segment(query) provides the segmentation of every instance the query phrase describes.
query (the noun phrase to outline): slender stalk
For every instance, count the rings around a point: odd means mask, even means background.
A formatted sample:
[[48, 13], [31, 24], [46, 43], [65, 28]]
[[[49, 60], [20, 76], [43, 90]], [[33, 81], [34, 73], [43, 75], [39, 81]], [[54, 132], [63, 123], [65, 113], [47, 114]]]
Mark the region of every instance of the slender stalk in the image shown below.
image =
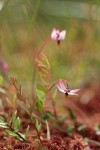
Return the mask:
[[42, 45], [41, 46], [39, 50], [40, 52], [38, 53], [41, 53], [43, 49], [49, 42], [51, 38], [50, 36], [47, 38], [46, 39]]
[[56, 109], [55, 102], [56, 101], [52, 100], [52, 103], [54, 114], [57, 120], [58, 120], [57, 112]]
[[50, 140], [51, 138], [50, 134], [50, 130], [49, 125], [47, 119], [46, 121], [47, 133], [47, 140]]
[[34, 85], [36, 73], [36, 69], [34, 64], [34, 69], [32, 75], [32, 99], [35, 100], [33, 92], [34, 90]]
[[59, 83], [59, 81], [56, 82], [49, 88], [47, 92], [50, 92], [51, 89]]

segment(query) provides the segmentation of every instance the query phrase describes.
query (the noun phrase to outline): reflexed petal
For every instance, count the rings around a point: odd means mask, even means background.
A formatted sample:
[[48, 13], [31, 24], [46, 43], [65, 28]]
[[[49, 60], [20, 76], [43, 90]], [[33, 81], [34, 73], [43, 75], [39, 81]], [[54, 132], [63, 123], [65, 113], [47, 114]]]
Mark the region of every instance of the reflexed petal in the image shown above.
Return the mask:
[[76, 92], [80, 91], [80, 89], [77, 89], [69, 91], [72, 93], [76, 93]]
[[51, 34], [51, 39], [53, 40], [57, 40], [57, 38], [60, 32], [58, 31], [60, 30], [57, 30], [54, 28]]
[[66, 30], [62, 30], [64, 31], [61, 31], [59, 36], [59, 40], [64, 40], [66, 35]]
[[52, 32], [51, 37], [52, 40], [57, 40], [57, 38], [56, 34]]
[[70, 95], [74, 95], [78, 96], [78, 94], [70, 92], [67, 92], [69, 96]]
[[66, 93], [66, 91], [65, 91], [59, 86], [56, 87], [60, 90], [58, 91], [60, 91], [64, 93]]
[[66, 91], [66, 88], [62, 80], [60, 78], [59, 85], [64, 91]]

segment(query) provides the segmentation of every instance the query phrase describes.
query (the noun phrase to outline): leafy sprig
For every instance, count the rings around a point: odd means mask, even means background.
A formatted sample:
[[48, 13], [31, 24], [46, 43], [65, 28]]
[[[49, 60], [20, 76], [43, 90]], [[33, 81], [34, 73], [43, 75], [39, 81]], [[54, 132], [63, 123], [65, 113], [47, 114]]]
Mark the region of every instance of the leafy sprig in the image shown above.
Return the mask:
[[12, 117], [9, 122], [5, 122], [7, 121], [1, 116], [0, 117], [0, 127], [5, 128], [5, 131], [8, 135], [13, 136], [20, 140], [25, 141], [23, 142], [28, 143], [26, 140], [29, 130], [29, 126], [27, 127], [26, 132], [25, 134], [21, 133], [20, 130], [21, 126], [21, 122], [19, 117], [17, 117], [17, 110]]

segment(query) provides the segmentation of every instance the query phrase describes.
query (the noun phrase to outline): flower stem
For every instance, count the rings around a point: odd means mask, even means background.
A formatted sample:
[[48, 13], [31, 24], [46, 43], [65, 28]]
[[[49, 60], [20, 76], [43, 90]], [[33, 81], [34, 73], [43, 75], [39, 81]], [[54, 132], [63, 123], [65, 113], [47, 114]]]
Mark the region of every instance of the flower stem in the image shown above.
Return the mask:
[[57, 120], [58, 120], [57, 112], [56, 109], [55, 102], [56, 101], [52, 100], [52, 103], [54, 114]]
[[49, 43], [50, 39], [51, 39], [50, 36], [49, 37], [48, 36], [42, 45], [39, 50], [41, 52], [45, 46]]

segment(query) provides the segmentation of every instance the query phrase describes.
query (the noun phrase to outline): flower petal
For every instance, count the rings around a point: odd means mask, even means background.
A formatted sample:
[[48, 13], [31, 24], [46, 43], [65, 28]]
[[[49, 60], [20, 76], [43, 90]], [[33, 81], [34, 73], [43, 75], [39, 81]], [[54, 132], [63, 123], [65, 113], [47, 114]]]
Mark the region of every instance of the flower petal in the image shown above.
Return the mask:
[[58, 40], [58, 36], [60, 32], [58, 31], [60, 30], [57, 30], [54, 28], [51, 34], [51, 39], [54, 40]]
[[62, 80], [60, 78], [59, 84], [61, 88], [65, 91], [66, 91], [66, 88]]
[[79, 95], [73, 92], [68, 92], [67, 91], [68, 95], [74, 95], [78, 96]]
[[65, 91], [59, 86], [56, 87], [58, 88], [60, 92], [66, 93], [66, 91]]
[[64, 30], [60, 32], [58, 40], [64, 40], [66, 35], [66, 30]]
[[76, 93], [76, 92], [80, 91], [80, 89], [77, 89], [69, 91], [72, 93]]

